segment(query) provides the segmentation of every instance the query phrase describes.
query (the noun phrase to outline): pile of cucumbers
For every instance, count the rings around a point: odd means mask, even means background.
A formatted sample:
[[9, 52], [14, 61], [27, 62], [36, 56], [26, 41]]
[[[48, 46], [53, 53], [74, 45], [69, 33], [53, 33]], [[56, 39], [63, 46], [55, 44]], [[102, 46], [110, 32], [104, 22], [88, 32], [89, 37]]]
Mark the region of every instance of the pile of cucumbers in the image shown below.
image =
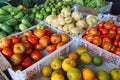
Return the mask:
[[14, 33], [25, 30], [26, 29], [32, 26], [34, 21], [34, 14], [32, 14], [30, 10], [23, 10], [21, 6], [14, 7], [10, 5], [7, 5], [0, 8], [0, 38], [2, 38]]
[[61, 11], [62, 9], [66, 7], [67, 8], [71, 8], [71, 5], [67, 3], [62, 1], [63, 0], [46, 0], [44, 4], [39, 6], [35, 5], [33, 9], [32, 8], [32, 13], [34, 13], [35, 14], [37, 19], [43, 20], [46, 19], [47, 16], [51, 14], [54, 15], [58, 15]]

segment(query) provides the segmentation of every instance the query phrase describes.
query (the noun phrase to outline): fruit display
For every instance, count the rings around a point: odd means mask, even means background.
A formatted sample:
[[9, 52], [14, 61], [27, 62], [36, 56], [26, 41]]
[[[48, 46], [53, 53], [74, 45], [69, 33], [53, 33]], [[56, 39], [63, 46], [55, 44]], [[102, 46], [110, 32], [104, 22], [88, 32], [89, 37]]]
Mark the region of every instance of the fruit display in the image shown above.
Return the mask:
[[[94, 55], [89, 54], [89, 52], [86, 47], [82, 46], [84, 45], [81, 45], [77, 46], [74, 52], [70, 52], [66, 57], [61, 55], [62, 56], [60, 56], [53, 58], [49, 64], [50, 65], [45, 65], [41, 68], [41, 72], [43, 77], [42, 76], [42, 80], [118, 80], [120, 79], [118, 75], [120, 75], [120, 69], [118, 68], [112, 68], [109, 72], [104, 70], [99, 69], [101, 70], [94, 71], [94, 68], [90, 68], [83, 65], [86, 65], [93, 64], [94, 66], [99, 67], [102, 65], [103, 65], [104, 60], [101, 56], [97, 55], [92, 56]], [[81, 56], [84, 56], [84, 58], [81, 58]]]
[[109, 20], [105, 22], [105, 21], [98, 22], [96, 26], [97, 27], [93, 27], [88, 30], [86, 30], [84, 35], [83, 36], [84, 39], [91, 43], [92, 43], [97, 46], [103, 48], [103, 49], [113, 53], [117, 55], [120, 55], [120, 44], [119, 46], [120, 42], [120, 30], [119, 32], [120, 29], [118, 25], [116, 24], [115, 24], [114, 20], [110, 19]]
[[0, 8], [0, 38], [2, 38], [14, 33], [22, 31], [32, 26], [33, 24], [34, 18], [34, 14], [30, 14], [32, 13], [28, 10], [23, 10], [23, 7], [21, 6], [14, 7], [11, 5], [7, 5]]
[[73, 12], [68, 8], [64, 8], [62, 9], [60, 14], [56, 16], [57, 15], [50, 15], [46, 18], [46, 22], [52, 26], [69, 34], [76, 35], [78, 35], [88, 28], [89, 28], [97, 23], [97, 19], [96, 16], [90, 15], [89, 15], [85, 17], [83, 17], [83, 14], [78, 11], [73, 11]]
[[63, 33], [59, 34], [61, 33], [55, 33], [46, 26], [42, 24], [41, 25], [40, 23], [35, 26], [35, 29], [31, 30], [24, 31], [22, 34], [18, 35], [12, 35], [8, 37], [1, 38], [0, 41], [0, 46], [1, 52], [8, 60], [11, 64], [13, 68], [13, 70], [17, 71], [18, 70], [23, 70], [27, 68], [44, 57], [49, 54], [58, 49], [70, 41], [71, 39], [68, 35], [68, 34]]
[[39, 6], [35, 5], [33, 9], [32, 8], [32, 12], [36, 15], [36, 18], [42, 20], [46, 19], [47, 16], [52, 14], [53, 15], [58, 15], [60, 13], [61, 9], [66, 8], [64, 7], [69, 8], [71, 8], [71, 5], [67, 4], [68, 3], [61, 1], [63, 0], [46, 0], [44, 4]]

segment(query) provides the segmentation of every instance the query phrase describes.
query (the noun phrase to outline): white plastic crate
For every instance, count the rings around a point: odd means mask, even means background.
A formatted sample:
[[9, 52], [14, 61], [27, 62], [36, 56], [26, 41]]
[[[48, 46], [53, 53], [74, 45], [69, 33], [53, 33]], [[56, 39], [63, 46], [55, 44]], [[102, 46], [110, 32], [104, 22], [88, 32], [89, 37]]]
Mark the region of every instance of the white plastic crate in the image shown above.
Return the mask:
[[[50, 54], [48, 54], [48, 52], [46, 50], [40, 51], [45, 54], [43, 54], [44, 56], [44, 57], [29, 67], [22, 71], [19, 70], [17, 71], [16, 72], [11, 69], [13, 68], [9, 68], [7, 69], [10, 74], [10, 76], [11, 76], [13, 80], [31, 80], [32, 77], [38, 77], [40, 73], [41, 66], [45, 64], [43, 63], [47, 63], [46, 62], [45, 60], [49, 61], [49, 58], [48, 57], [55, 54], [55, 53], [60, 49], [56, 50]], [[30, 28], [18, 33], [14, 34], [11, 34], [14, 35], [19, 35], [28, 30], [33, 30], [37, 27], [35, 26], [34, 26]], [[43, 23], [45, 26], [46, 24], [46, 28], [47, 27], [54, 33], [56, 33], [61, 34], [62, 32], [54, 30], [55, 29], [50, 28], [47, 24]], [[62, 49], [62, 47], [66, 47], [69, 43], [73, 43], [73, 40], [70, 36], [70, 41], [61, 47]], [[11, 37], [10, 36], [12, 35], [9, 36], [7, 37]]]

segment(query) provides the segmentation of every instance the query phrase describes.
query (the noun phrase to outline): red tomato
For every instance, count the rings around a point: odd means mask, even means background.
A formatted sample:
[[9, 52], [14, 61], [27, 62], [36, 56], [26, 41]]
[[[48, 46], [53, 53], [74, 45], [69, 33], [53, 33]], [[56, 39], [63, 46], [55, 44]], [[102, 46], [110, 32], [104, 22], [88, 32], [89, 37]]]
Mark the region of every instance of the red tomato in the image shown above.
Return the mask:
[[31, 56], [32, 60], [36, 62], [36, 61], [40, 60], [43, 56], [43, 54], [36, 50], [32, 52]]
[[86, 30], [85, 33], [87, 36], [89, 34], [89, 30]]
[[120, 40], [120, 34], [118, 34], [115, 36], [115, 40]]
[[106, 29], [101, 29], [101, 33], [104, 35], [107, 35], [108, 34], [108, 30]]
[[5, 37], [3, 38], [1, 38], [0, 41], [0, 48], [5, 48], [10, 46], [11, 42], [11, 40], [9, 38]]
[[95, 36], [93, 39], [93, 44], [97, 45], [95, 46], [100, 46], [102, 42], [102, 40], [100, 36]]
[[38, 38], [34, 35], [30, 35], [32, 36], [28, 36], [28, 41], [33, 45], [37, 44], [38, 42]]
[[109, 51], [111, 52], [115, 52], [113, 51], [117, 48], [113, 45], [112, 45]]
[[107, 51], [111, 49], [112, 45], [111, 43], [104, 43], [103, 45], [102, 43], [102, 47], [105, 51], [106, 49]]
[[52, 35], [52, 31], [50, 29], [46, 28], [45, 31], [45, 36], [51, 37], [50, 36]]
[[51, 53], [56, 50], [56, 45], [54, 44], [52, 45], [48, 45], [46, 49], [48, 53]]
[[33, 62], [31, 58], [27, 57], [22, 61], [22, 64], [23, 68], [27, 68], [33, 64]]
[[116, 48], [114, 51], [114, 53], [120, 56], [120, 48]]
[[103, 22], [99, 22], [97, 25], [99, 30], [103, 29], [103, 27], [106, 22], [102, 21]]
[[39, 41], [40, 45], [44, 46], [42, 47], [47, 47], [50, 43], [50, 38], [48, 36], [44, 36], [40, 38]]
[[13, 54], [10, 59], [11, 61], [12, 66], [13, 65], [17, 65], [21, 64], [21, 63], [23, 59], [21, 55], [19, 54]]
[[97, 32], [97, 36], [100, 36], [101, 34], [99, 30]]
[[2, 52], [7, 58], [10, 58], [13, 54], [12, 50], [9, 48], [4, 48], [3, 47]]
[[118, 27], [117, 30], [117, 34], [120, 34], [120, 27]]
[[43, 50], [45, 48], [39, 43], [35, 45], [35, 49], [38, 50]]
[[92, 42], [94, 37], [91, 35], [85, 35], [83, 38], [90, 42]]
[[31, 48], [33, 46], [29, 43], [31, 42], [25, 41], [21, 43], [24, 45], [25, 49]]
[[19, 42], [20, 42], [20, 38], [17, 36], [11, 36], [10, 38], [13, 44], [15, 44]]
[[105, 43], [111, 43], [112, 42], [110, 38], [106, 36], [107, 37], [103, 37], [102, 40], [103, 45]]
[[112, 29], [110, 29], [109, 32], [109, 34], [113, 34], [116, 35], [116, 31]]
[[61, 42], [62, 38], [61, 40], [61, 35], [59, 34], [52, 34], [50, 38], [51, 43], [56, 44], [60, 42]]
[[113, 24], [113, 25], [112, 29], [116, 31], [118, 27], [117, 25]]
[[56, 45], [56, 49], [58, 49], [64, 45], [66, 43], [61, 42]]
[[110, 19], [107, 21], [107, 23], [114, 24], [114, 20]]
[[89, 31], [89, 35], [96, 36], [97, 34], [97, 28], [96, 27], [92, 27]]
[[38, 38], [40, 38], [44, 36], [45, 34], [45, 30], [41, 29], [37, 29], [35, 30], [34, 31], [34, 35]]
[[115, 34], [108, 34], [108, 37], [112, 40], [116, 39], [115, 38]]
[[109, 23], [105, 23], [104, 26], [105, 29], [111, 29], [112, 27], [113, 26]]
[[29, 56], [30, 56], [33, 51], [33, 49], [32, 48], [28, 48], [25, 52], [26, 55]]
[[114, 44], [117, 48], [119, 45], [119, 41], [118, 40], [114, 40]]
[[21, 43], [16, 43], [13, 48], [13, 52], [16, 54], [23, 54], [25, 51], [25, 46]]
[[23, 35], [28, 36], [32, 35], [34, 33], [32, 31], [28, 30], [29, 31], [25, 31], [23, 34]]

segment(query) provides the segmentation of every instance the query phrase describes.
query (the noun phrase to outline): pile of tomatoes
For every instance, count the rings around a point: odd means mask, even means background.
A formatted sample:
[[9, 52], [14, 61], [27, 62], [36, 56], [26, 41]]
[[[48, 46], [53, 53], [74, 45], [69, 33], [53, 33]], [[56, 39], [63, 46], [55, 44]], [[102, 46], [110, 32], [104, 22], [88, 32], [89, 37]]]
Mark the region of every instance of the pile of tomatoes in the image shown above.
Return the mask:
[[109, 51], [115, 54], [120, 56], [120, 27], [119, 26], [115, 24], [114, 20], [111, 19], [106, 22], [104, 21], [99, 22], [96, 27], [91, 27], [88, 31], [87, 29], [83, 37], [83, 38], [92, 43], [95, 44], [95, 45], [100, 47], [104, 49], [105, 50]]
[[44, 53], [40, 52], [43, 50], [46, 50], [48, 53], [49, 54], [62, 46], [70, 40], [70, 37], [66, 34], [63, 33], [63, 34], [52, 33], [52, 31], [50, 29], [46, 28], [42, 29], [29, 30], [24, 32], [23, 33], [23, 34], [16, 36], [10, 36], [9, 38], [5, 37], [1, 39], [0, 40], [0, 48], [2, 53], [8, 60], [11, 64], [12, 64], [13, 68], [14, 71], [18, 70], [22, 70], [27, 68], [45, 56]]

